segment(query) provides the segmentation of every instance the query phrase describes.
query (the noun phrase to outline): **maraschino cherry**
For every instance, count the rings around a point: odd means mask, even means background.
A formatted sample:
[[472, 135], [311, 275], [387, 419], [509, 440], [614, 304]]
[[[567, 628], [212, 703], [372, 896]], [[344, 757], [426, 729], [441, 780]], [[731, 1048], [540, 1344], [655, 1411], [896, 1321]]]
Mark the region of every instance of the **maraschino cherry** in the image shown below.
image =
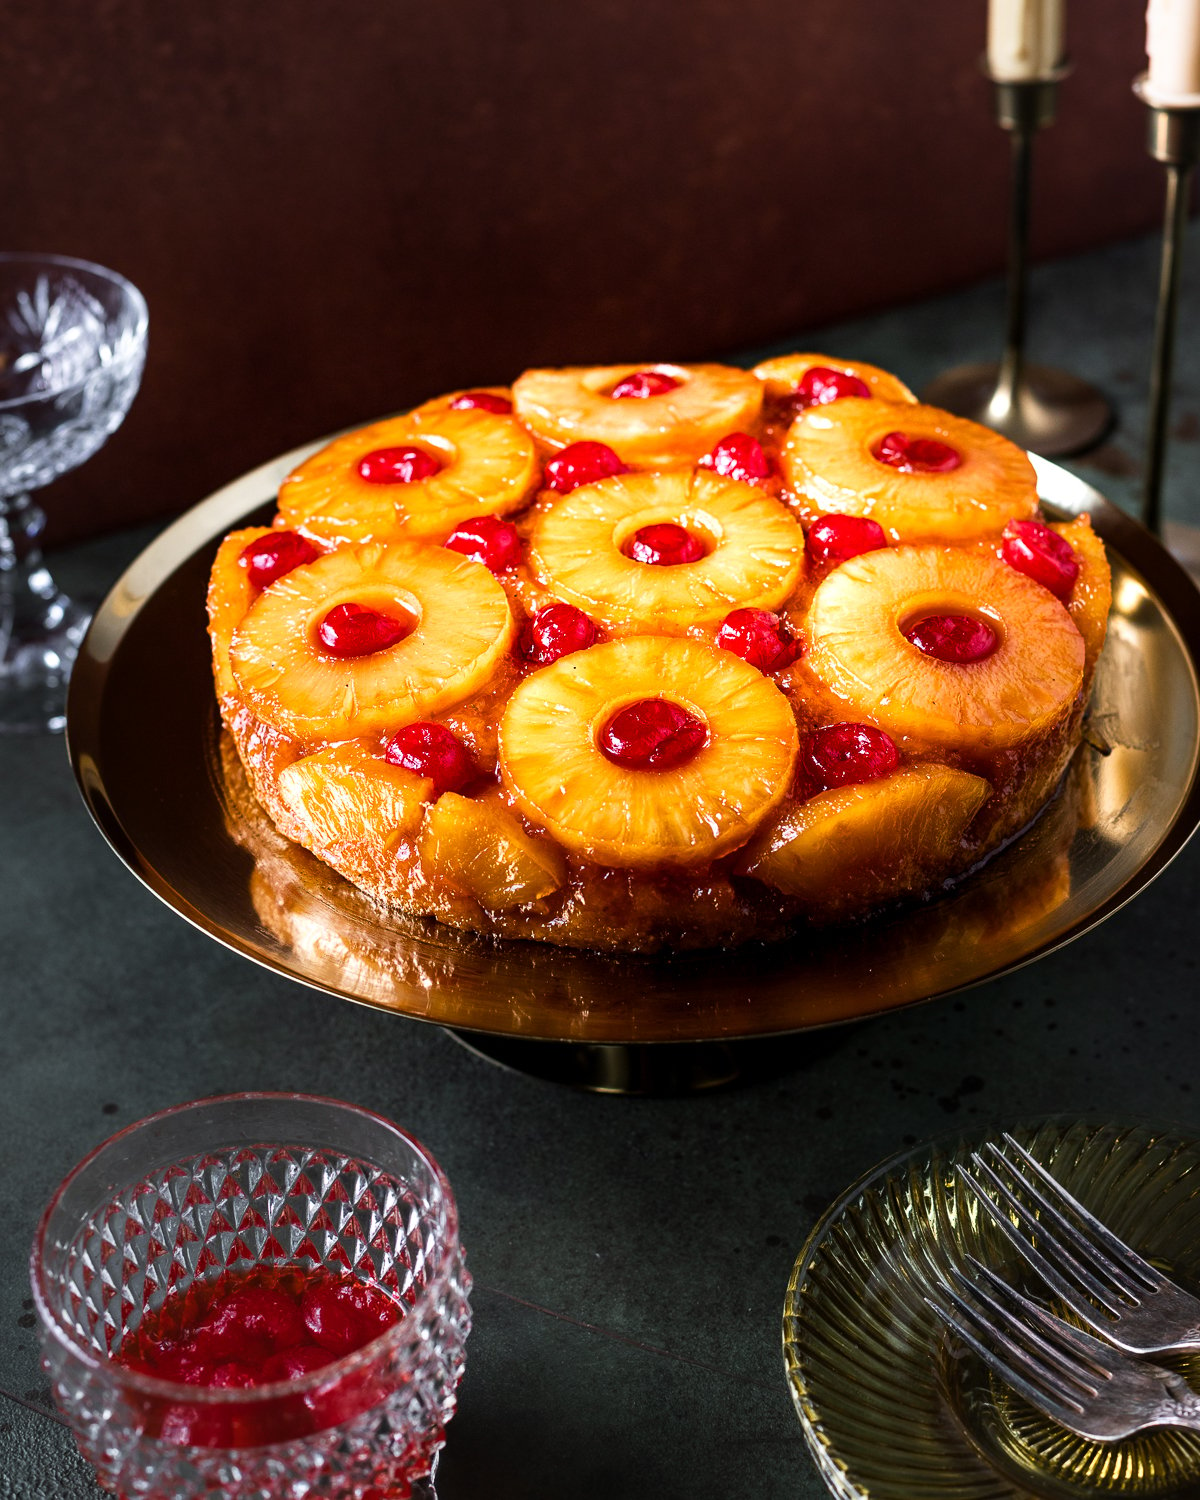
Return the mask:
[[838, 564], [859, 555], [888, 546], [886, 536], [880, 524], [870, 518], [840, 514], [821, 516], [809, 526], [806, 538], [807, 548], [812, 559], [818, 563]]
[[797, 385], [792, 399], [795, 405], [805, 408], [827, 404], [847, 397], [870, 398], [872, 394], [867, 384], [860, 378], [848, 372], [821, 366], [813, 366], [808, 369]]
[[725, 437], [707, 454], [699, 460], [699, 466], [710, 469], [724, 476], [746, 483], [755, 483], [769, 476], [770, 465], [760, 444], [752, 435], [742, 432], [735, 432]]
[[478, 773], [470, 754], [454, 733], [444, 724], [433, 722], [418, 722], [406, 726], [395, 733], [384, 748], [385, 759], [392, 764], [432, 780], [438, 794], [459, 791], [473, 780]]
[[768, 675], [791, 663], [800, 655], [801, 647], [782, 618], [767, 610], [748, 607], [732, 611], [724, 620], [716, 636], [716, 645], [733, 653]]
[[583, 611], [569, 604], [557, 602], [537, 610], [524, 636], [523, 649], [526, 657], [538, 665], [546, 665], [576, 651], [587, 649], [598, 639], [598, 632], [595, 624]]
[[306, 538], [291, 530], [277, 530], [257, 539], [246, 546], [239, 555], [239, 563], [245, 567], [251, 584], [258, 590], [264, 589], [294, 568], [313, 562], [322, 555], [317, 547]]
[[657, 523], [641, 528], [629, 538], [622, 549], [624, 555], [637, 562], [655, 566], [670, 566], [696, 562], [707, 555], [709, 549], [702, 538], [675, 523]]
[[902, 634], [924, 654], [942, 662], [965, 664], [985, 659], [995, 651], [999, 643], [998, 632], [985, 621], [975, 616], [963, 614], [932, 614], [903, 627]]
[[659, 698], [647, 698], [630, 703], [611, 718], [598, 736], [598, 745], [605, 757], [622, 768], [641, 770], [670, 770], [686, 764], [703, 748], [707, 738], [706, 726], [701, 720], [677, 703]]
[[398, 643], [411, 633], [415, 622], [408, 616], [390, 615], [353, 602], [348, 602], [336, 606], [327, 613], [317, 629], [318, 639], [325, 652], [338, 658], [355, 658], [385, 650]]
[[414, 446], [392, 446], [371, 451], [361, 457], [357, 465], [357, 474], [368, 483], [383, 485], [420, 482], [437, 474], [443, 466], [441, 460], [425, 449]]
[[961, 466], [962, 458], [957, 450], [939, 440], [915, 436], [899, 431], [893, 431], [882, 437], [872, 450], [873, 456], [879, 461], [901, 472], [927, 474], [951, 472]]
[[545, 487], [554, 492], [564, 494], [584, 485], [627, 472], [627, 467], [611, 448], [599, 442], [584, 441], [569, 445], [546, 463], [544, 473]]
[[512, 523], [496, 516], [484, 515], [459, 523], [446, 540], [445, 547], [472, 558], [498, 574], [511, 570], [521, 560], [521, 546], [519, 534]]
[[1005, 562], [1044, 586], [1063, 602], [1070, 597], [1079, 573], [1079, 564], [1074, 551], [1064, 537], [1042, 523], [1034, 520], [1014, 520], [1006, 527], [1001, 550]]
[[802, 745], [800, 763], [801, 775], [821, 789], [872, 781], [888, 774], [899, 764], [899, 753], [895, 742], [884, 732], [873, 726], [860, 723], [843, 723], [818, 729], [809, 735]]
[[654, 370], [641, 370], [626, 376], [615, 385], [609, 393], [610, 398], [615, 400], [628, 399], [645, 399], [663, 394], [675, 388], [680, 384], [679, 380], [663, 372]]
[[468, 391], [460, 394], [451, 401], [450, 410], [482, 410], [490, 413], [504, 415], [511, 414], [513, 407], [511, 399], [497, 393], [488, 391]]

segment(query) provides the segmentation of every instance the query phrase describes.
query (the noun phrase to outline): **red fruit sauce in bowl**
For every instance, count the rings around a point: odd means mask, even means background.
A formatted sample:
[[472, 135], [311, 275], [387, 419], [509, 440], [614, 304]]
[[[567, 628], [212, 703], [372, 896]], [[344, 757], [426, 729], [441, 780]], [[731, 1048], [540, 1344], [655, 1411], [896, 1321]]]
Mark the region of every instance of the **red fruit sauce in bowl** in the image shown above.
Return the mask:
[[67, 1177], [42, 1217], [30, 1268], [45, 1364], [57, 1403], [105, 1487], [144, 1500], [184, 1500], [221, 1492], [231, 1462], [246, 1493], [284, 1496], [306, 1480], [331, 1500], [359, 1500], [374, 1492], [399, 1500], [433, 1467], [454, 1407], [471, 1315], [454, 1202], [444, 1175], [422, 1147], [391, 1122], [351, 1105], [300, 1095], [256, 1094], [197, 1101], [131, 1126], [97, 1149]]

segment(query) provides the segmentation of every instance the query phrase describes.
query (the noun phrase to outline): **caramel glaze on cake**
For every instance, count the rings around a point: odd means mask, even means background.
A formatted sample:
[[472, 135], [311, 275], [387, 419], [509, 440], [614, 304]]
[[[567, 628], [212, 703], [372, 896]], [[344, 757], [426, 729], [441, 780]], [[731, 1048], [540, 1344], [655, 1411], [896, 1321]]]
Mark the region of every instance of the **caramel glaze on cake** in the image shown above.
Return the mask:
[[[512, 388], [435, 399], [408, 416], [338, 440], [284, 483], [276, 525], [233, 532], [214, 559], [208, 604], [220, 712], [256, 797], [280, 831], [385, 905], [481, 933], [619, 951], [698, 947], [783, 937], [800, 922], [842, 920], [898, 898], [932, 894], [1014, 837], [1051, 799], [1076, 748], [1106, 625], [1111, 586], [1104, 551], [1086, 519], [1042, 526], [1029, 461], [995, 435], [919, 405], [896, 379], [870, 367], [797, 354], [746, 372], [708, 365], [527, 372]], [[324, 626], [348, 606], [403, 621], [401, 642], [345, 654]], [[530, 624], [548, 605], [566, 606], [584, 649], [540, 655]], [[844, 558], [845, 536], [877, 518], [871, 547]], [[274, 552], [285, 533], [300, 538], [273, 577]]]

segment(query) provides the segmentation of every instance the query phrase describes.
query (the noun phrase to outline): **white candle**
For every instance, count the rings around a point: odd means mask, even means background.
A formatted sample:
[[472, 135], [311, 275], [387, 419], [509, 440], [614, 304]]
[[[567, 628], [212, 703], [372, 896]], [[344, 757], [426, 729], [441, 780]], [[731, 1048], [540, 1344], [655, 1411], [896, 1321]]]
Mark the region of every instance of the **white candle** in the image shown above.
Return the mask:
[[1173, 104], [1200, 105], [1200, 0], [1149, 0], [1147, 15], [1147, 47], [1149, 70], [1145, 85], [1145, 95], [1153, 104], [1169, 106]]
[[1037, 79], [1051, 76], [1064, 59], [1065, 0], [989, 0], [987, 66], [993, 77], [1006, 81]]

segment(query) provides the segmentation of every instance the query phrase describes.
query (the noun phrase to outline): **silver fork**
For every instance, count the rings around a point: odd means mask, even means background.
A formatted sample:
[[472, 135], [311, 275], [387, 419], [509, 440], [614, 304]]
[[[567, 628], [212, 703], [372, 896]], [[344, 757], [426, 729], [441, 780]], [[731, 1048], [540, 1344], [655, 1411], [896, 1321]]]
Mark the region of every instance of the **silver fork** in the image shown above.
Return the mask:
[[1077, 1200], [1008, 1133], [1003, 1134], [1006, 1150], [993, 1144], [989, 1148], [1029, 1201], [1025, 1203], [979, 1151], [972, 1154], [973, 1165], [1002, 1201], [998, 1203], [974, 1174], [961, 1165], [958, 1172], [1008, 1241], [1070, 1310], [1119, 1349], [1138, 1354], [1200, 1350], [1200, 1299], [1187, 1292], [1137, 1254]]
[[970, 1281], [957, 1266], [942, 1274], [939, 1291], [950, 1307], [928, 1295], [925, 1300], [951, 1331], [1029, 1403], [1062, 1426], [1089, 1440], [1111, 1442], [1153, 1427], [1170, 1426], [1200, 1430], [1200, 1398], [1178, 1373], [1147, 1361], [1135, 1359], [1050, 1313], [972, 1257], [970, 1262], [979, 1281]]

